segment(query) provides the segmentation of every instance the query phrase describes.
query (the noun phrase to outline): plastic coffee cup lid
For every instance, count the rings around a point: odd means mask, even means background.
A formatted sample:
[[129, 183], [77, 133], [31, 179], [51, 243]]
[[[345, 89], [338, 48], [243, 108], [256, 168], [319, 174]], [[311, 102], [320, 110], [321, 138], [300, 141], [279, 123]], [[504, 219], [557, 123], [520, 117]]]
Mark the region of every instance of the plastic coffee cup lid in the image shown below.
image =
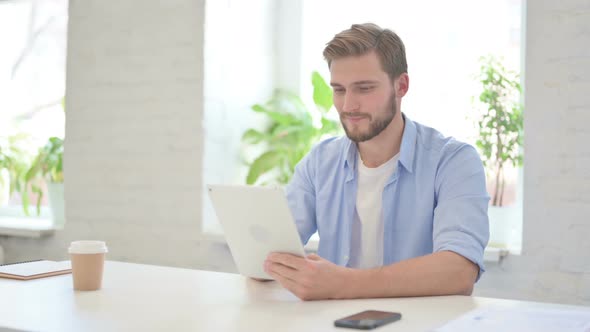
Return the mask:
[[71, 254], [90, 254], [107, 253], [108, 251], [106, 244], [102, 241], [75, 241], [70, 244], [70, 246], [67, 251]]

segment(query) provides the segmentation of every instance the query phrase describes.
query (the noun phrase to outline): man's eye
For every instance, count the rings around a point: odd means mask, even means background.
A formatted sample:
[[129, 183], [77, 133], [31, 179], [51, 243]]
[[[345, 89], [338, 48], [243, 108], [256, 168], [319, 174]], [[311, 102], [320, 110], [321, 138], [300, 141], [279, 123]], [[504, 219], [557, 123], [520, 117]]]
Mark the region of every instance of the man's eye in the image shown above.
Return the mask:
[[333, 89], [334, 93], [335, 93], [339, 94], [344, 93], [344, 89], [340, 88], [335, 88]]
[[359, 90], [362, 92], [367, 92], [372, 90], [373, 88], [373, 86], [363, 86], [359, 87]]

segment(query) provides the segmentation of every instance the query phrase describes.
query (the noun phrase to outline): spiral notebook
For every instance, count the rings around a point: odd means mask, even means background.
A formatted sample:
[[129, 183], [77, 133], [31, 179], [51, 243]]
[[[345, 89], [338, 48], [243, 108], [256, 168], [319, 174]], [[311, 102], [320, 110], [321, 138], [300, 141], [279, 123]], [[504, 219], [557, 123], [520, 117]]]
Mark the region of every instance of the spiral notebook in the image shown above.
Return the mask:
[[36, 261], [31, 261], [0, 265], [0, 278], [5, 278], [21, 280], [27, 280], [40, 278], [71, 273], [71, 265], [70, 261], [63, 261], [35, 260]]

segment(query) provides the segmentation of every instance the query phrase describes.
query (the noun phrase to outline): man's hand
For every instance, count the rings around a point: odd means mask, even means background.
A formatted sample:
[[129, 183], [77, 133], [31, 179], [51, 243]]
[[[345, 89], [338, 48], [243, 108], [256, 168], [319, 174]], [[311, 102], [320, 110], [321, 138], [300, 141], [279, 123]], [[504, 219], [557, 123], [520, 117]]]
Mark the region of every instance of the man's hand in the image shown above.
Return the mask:
[[264, 267], [265, 271], [283, 286], [303, 300], [394, 297], [409, 296], [462, 295], [470, 295], [479, 270], [477, 265], [466, 258], [454, 252], [448, 251], [442, 251], [402, 261], [386, 266], [370, 269], [354, 269], [338, 266], [313, 254], [304, 258], [288, 254], [272, 253], [268, 255]]
[[311, 254], [304, 258], [289, 254], [275, 253], [270, 253], [267, 258], [264, 265], [264, 270], [283, 286], [303, 300], [334, 299], [346, 297], [343, 293], [346, 289], [347, 277], [349, 276], [348, 269], [334, 264], [326, 260], [315, 254]]

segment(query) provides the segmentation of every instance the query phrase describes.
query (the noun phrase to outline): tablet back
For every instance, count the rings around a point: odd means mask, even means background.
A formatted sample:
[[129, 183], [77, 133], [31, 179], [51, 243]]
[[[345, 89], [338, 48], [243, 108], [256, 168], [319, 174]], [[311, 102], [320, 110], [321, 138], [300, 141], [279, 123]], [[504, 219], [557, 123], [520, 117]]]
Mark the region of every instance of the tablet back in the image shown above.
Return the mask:
[[239, 272], [244, 276], [259, 278], [272, 278], [263, 271], [264, 260], [270, 252], [281, 252], [304, 256], [305, 252], [302, 244], [284, 193], [283, 188], [239, 185], [208, 185], [208, 192], [218, 219], [223, 229], [225, 237]]

